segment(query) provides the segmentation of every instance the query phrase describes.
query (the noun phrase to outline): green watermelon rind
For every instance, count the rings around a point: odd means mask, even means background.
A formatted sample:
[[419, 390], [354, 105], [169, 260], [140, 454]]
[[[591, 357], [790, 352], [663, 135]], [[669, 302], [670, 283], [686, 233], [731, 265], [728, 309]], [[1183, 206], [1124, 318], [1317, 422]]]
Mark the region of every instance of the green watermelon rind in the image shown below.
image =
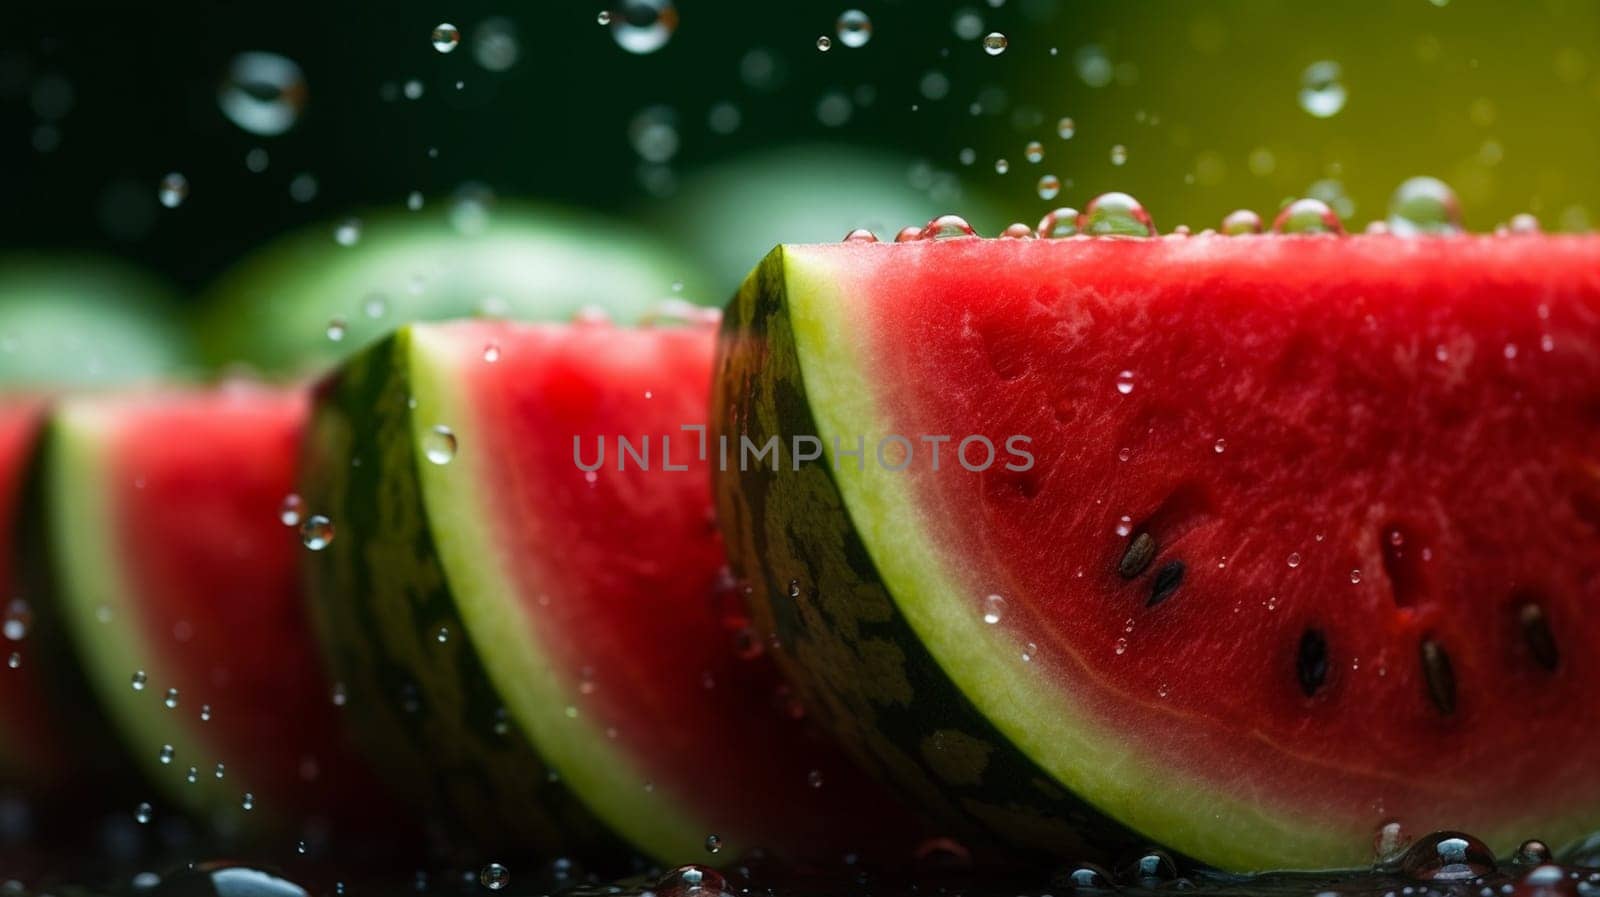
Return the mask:
[[[866, 754], [864, 760], [929, 806], [966, 819], [1010, 844], [1032, 845], [1059, 855], [1132, 849], [1151, 839], [1226, 870], [1353, 868], [1371, 864], [1371, 845], [1298, 815], [1204, 788], [1176, 771], [1141, 762], [1128, 739], [1078, 708], [1072, 697], [1018, 672], [1017, 646], [980, 621], [976, 601], [948, 568], [951, 560], [915, 522], [921, 516], [904, 474], [835, 458], [833, 437], [853, 446], [856, 435], [883, 432], [868, 362], [853, 345], [852, 298], [842, 293], [827, 262], [799, 246], [781, 246], [768, 256], [746, 282], [724, 319], [713, 405], [716, 425], [731, 441], [745, 435], [759, 445], [772, 435], [813, 434], [824, 443], [824, 459], [797, 472], [759, 469], [718, 475], [718, 508], [736, 568], [753, 582], [757, 618], [786, 646], [779, 658], [841, 738]], [[802, 596], [789, 598], [792, 580]]]
[[[305, 494], [308, 511], [330, 515], [337, 535], [328, 549], [311, 555], [312, 599], [324, 643], [351, 692], [349, 710], [366, 714], [358, 726], [374, 744], [409, 744], [411, 774], [442, 776], [444, 784], [427, 803], [454, 808], [450, 816], [472, 826], [479, 842], [512, 841], [603, 856], [620, 840], [663, 862], [684, 862], [703, 852], [707, 827], [694, 817], [691, 798], [648, 783], [603, 731], [569, 712], [571, 691], [539, 650], [530, 613], [496, 597], [521, 594], [493, 547], [492, 515], [473, 472], [479, 430], [452, 366], [461, 360], [424, 325], [411, 325], [349, 362], [322, 391], [315, 412]], [[433, 464], [422, 450], [435, 425], [450, 426], [459, 447], [449, 464]], [[392, 697], [409, 682], [417, 688], [424, 709], [409, 715]], [[503, 736], [490, 734], [500, 706], [514, 726]], [[442, 626], [450, 634], [442, 644], [436, 636]], [[476, 714], [449, 716], [474, 706]]]
[[[666, 299], [712, 302], [703, 274], [648, 237], [622, 225], [567, 210], [522, 203], [498, 202], [480, 229], [461, 229], [445, 213], [378, 211], [362, 216], [361, 237], [353, 246], [338, 245], [331, 223], [295, 232], [254, 253], [225, 274], [205, 293], [195, 328], [203, 359], [212, 366], [243, 364], [269, 376], [319, 373], [409, 322], [481, 315], [514, 319], [561, 320], [588, 306], [600, 307], [618, 321], [633, 321]], [[383, 298], [382, 314], [370, 316], [366, 303], [375, 295]], [[327, 336], [332, 320], [342, 321], [343, 335], [337, 342]]]
[[[159, 649], [143, 635], [135, 598], [127, 592], [128, 571], [116, 565], [123, 552], [115, 530], [117, 515], [109, 500], [116, 494], [108, 449], [110, 421], [106, 409], [93, 398], [62, 400], [44, 426], [35, 473], [40, 478], [45, 554], [52, 615], [57, 617], [95, 699], [134, 765], [167, 803], [217, 822], [226, 829], [272, 827], [285, 819], [265, 802], [248, 816], [241, 803], [252, 785], [229, 766], [221, 781], [214, 777], [215, 763], [227, 761], [208, 742], [204, 727], [226, 725], [225, 721], [201, 722], [194, 706], [166, 707], [163, 701], [170, 677]], [[201, 774], [193, 784], [184, 779], [191, 765]], [[133, 688], [135, 672], [145, 673], [144, 688]], [[170, 763], [160, 762], [164, 745], [173, 748]]]

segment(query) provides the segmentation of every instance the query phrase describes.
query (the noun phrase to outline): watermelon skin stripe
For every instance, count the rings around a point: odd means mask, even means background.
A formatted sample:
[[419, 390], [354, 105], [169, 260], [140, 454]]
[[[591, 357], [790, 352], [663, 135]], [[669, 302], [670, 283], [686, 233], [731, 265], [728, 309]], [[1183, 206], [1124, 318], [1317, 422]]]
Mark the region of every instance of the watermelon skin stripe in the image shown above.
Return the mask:
[[[414, 433], [412, 331], [406, 328], [358, 354], [321, 385], [305, 446], [303, 494], [306, 514], [326, 514], [335, 524], [335, 538], [325, 550], [305, 553], [308, 596], [319, 641], [346, 696], [345, 709], [364, 750], [387, 781], [404, 790], [445, 842], [469, 852], [495, 848], [550, 856], [583, 845], [599, 856], [617, 856], [618, 846], [549, 769], [516, 725], [507, 725], [506, 712], [461, 621], [430, 528], [419, 476], [420, 455]], [[441, 625], [455, 636], [442, 645], [436, 638]]]
[[[753, 609], [758, 625], [776, 636], [782, 648], [774, 653], [817, 717], [856, 753], [859, 762], [968, 835], [993, 836], [1003, 843], [1040, 846], [1039, 853], [1084, 857], [1113, 855], [1149, 842], [1067, 791], [993, 727], [940, 667], [896, 607], [826, 464], [811, 464], [796, 472], [755, 465], [742, 473], [735, 466], [717, 475], [716, 500], [732, 563], [753, 588]], [[713, 397], [714, 426], [733, 443], [743, 436], [760, 445], [770, 438], [813, 433], [830, 442], [812, 415], [789, 313], [785, 248], [779, 247], [752, 274], [725, 313]], [[790, 580], [796, 580], [802, 595], [790, 599]]]

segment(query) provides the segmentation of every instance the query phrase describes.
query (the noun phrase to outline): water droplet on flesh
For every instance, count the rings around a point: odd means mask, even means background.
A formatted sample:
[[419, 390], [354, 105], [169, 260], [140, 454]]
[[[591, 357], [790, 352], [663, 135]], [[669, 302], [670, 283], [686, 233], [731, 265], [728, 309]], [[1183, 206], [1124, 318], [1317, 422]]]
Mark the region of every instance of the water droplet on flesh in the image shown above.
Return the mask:
[[1060, 238], [1076, 235], [1080, 213], [1076, 209], [1065, 207], [1054, 210], [1046, 214], [1041, 220], [1038, 226], [1037, 230], [1039, 238]]
[[1249, 209], [1240, 209], [1229, 213], [1222, 221], [1220, 227], [1220, 232], [1225, 235], [1231, 236], [1262, 233], [1263, 223], [1260, 215]]
[[983, 614], [983, 622], [991, 625], [996, 624], [1001, 620], [1005, 610], [1006, 603], [1003, 597], [997, 594], [990, 594], [984, 599]]
[[1327, 203], [1315, 198], [1302, 198], [1292, 202], [1282, 210], [1273, 222], [1272, 231], [1278, 234], [1327, 235], [1344, 236], [1345, 230], [1338, 216]]
[[457, 438], [448, 426], [436, 425], [424, 436], [423, 442], [424, 454], [428, 461], [436, 465], [444, 465], [450, 463], [455, 456], [457, 449]]
[[1139, 201], [1126, 193], [1112, 192], [1098, 195], [1085, 207], [1078, 221], [1078, 232], [1090, 235], [1155, 236], [1157, 231], [1152, 219]]
[[1420, 234], [1454, 234], [1463, 231], [1460, 204], [1454, 192], [1444, 181], [1430, 177], [1413, 177], [1403, 182], [1391, 196], [1386, 223], [1391, 233], [1401, 236], [1412, 236]]
[[1492, 851], [1478, 839], [1462, 833], [1445, 831], [1432, 833], [1420, 839], [1408, 849], [1399, 861], [1399, 871], [1409, 878], [1420, 881], [1464, 881], [1492, 873], [1497, 869]]

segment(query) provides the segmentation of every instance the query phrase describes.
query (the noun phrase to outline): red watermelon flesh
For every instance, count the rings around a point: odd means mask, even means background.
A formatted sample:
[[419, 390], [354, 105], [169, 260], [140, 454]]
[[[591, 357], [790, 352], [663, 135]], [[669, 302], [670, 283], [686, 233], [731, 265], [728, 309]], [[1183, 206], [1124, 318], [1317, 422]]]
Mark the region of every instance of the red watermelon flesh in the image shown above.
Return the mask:
[[[760, 846], [794, 857], [832, 858], [853, 847], [910, 842], [915, 828], [890, 801], [862, 798], [880, 793], [814, 733], [747, 629], [742, 600], [729, 579], [711, 505], [708, 465], [698, 454], [705, 425], [714, 333], [707, 325], [629, 329], [603, 324], [535, 325], [462, 322], [411, 327], [418, 423], [449, 426], [459, 446], [446, 464], [420, 464], [434, 534], [465, 626], [507, 708], [568, 786], [603, 822], [650, 855], [681, 863], [704, 855], [707, 836], [716, 835], [733, 853]], [[648, 471], [619, 454], [619, 435], [638, 448], [648, 435]], [[606, 443], [604, 465], [591, 473], [576, 464], [575, 444], [587, 464], [595, 461], [598, 439]], [[670, 445], [671, 470], [663, 467], [663, 436]]]
[[[1210, 238], [986, 240], [784, 247], [786, 301], [809, 405], [825, 442], [905, 434], [917, 450], [909, 473], [836, 473], [844, 503], [899, 609], [954, 683], [1007, 738], [1080, 798], [1135, 830], [1225, 867], [1361, 865], [1386, 823], [1410, 834], [1459, 827], [1506, 853], [1523, 837], [1567, 838], [1600, 825], [1600, 540], [1600, 238]], [[991, 439], [998, 459], [981, 474], [957, 466], [955, 444], [971, 433]], [[1031, 470], [1007, 470], [1006, 438], [1028, 436]], [[936, 474], [921, 434], [953, 436]]]
[[298, 529], [283, 522], [282, 510], [293, 489], [298, 445], [309, 407], [304, 391], [231, 384], [212, 390], [179, 390], [65, 400], [55, 415], [50, 453], [54, 556], [61, 584], [60, 600], [89, 680], [135, 758], [177, 805], [254, 812], [252, 819], [299, 826], [328, 815], [357, 816], [369, 794], [365, 777], [345, 752], [331, 691], [309, 633], [298, 568], [302, 547]]

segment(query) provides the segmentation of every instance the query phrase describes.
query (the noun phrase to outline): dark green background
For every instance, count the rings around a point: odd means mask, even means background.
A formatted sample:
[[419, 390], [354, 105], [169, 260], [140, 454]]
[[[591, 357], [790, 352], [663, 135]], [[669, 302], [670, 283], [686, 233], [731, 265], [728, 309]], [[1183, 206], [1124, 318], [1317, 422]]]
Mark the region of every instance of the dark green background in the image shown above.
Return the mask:
[[[641, 186], [627, 122], [644, 107], [663, 103], [676, 109], [682, 146], [669, 167], [680, 177], [758, 149], [797, 141], [878, 147], [959, 175], [966, 196], [983, 195], [1009, 217], [1033, 222], [1054, 204], [1080, 205], [1099, 190], [1126, 189], [1145, 201], [1164, 230], [1178, 223], [1206, 227], [1236, 205], [1270, 211], [1323, 178], [1340, 181], [1360, 223], [1382, 215], [1389, 191], [1406, 176], [1433, 173], [1460, 190], [1469, 227], [1483, 230], [1519, 211], [1534, 211], [1550, 227], [1586, 228], [1600, 209], [1600, 7], [1580, 0], [1389, 0], [1385, 2], [1109, 2], [868, 0], [679, 2], [677, 32], [663, 49], [646, 57], [624, 53], [595, 19], [603, 3], [552, 0], [487, 3], [322, 3], [63, 5], [10, 9], [0, 52], [0, 105], [5, 123], [0, 184], [0, 243], [102, 248], [197, 287], [252, 246], [291, 227], [377, 205], [397, 205], [414, 189], [436, 202], [471, 181], [504, 196], [550, 198], [672, 228], [670, 199], [653, 198]], [[299, 126], [279, 138], [258, 138], [231, 125], [217, 109], [216, 85], [234, 53], [252, 49], [277, 51], [301, 63], [311, 99]], [[451, 20], [470, 39], [475, 25], [493, 14], [516, 22], [521, 61], [499, 75], [477, 66], [469, 45], [442, 56], [427, 41], [433, 24]], [[1319, 58], [1340, 62], [1349, 99], [1342, 113], [1316, 120], [1296, 104], [1302, 70]], [[56, 149], [40, 153], [31, 144], [41, 118], [33, 97], [41, 76], [60, 76], [73, 90]], [[871, 15], [875, 33], [867, 47], [818, 53], [815, 42], [851, 4]], [[1010, 38], [1009, 50], [994, 59], [952, 33], [952, 13], [965, 6]], [[865, 86], [876, 96], [843, 127], [823, 127], [815, 113], [820, 94]], [[757, 90], [740, 80], [739, 59], [756, 46], [774, 51], [786, 74], [777, 89]], [[1088, 43], [1101, 46], [1120, 74], [1108, 87], [1091, 87], [1075, 72], [1074, 57]], [[187, 175], [193, 194], [175, 211], [155, 204], [156, 184], [172, 169]], [[736, 103], [744, 121], [731, 136], [711, 134], [706, 111], [717, 100]], [[315, 174], [321, 191], [310, 204], [291, 201], [286, 184], [301, 171]], [[938, 102], [919, 97], [918, 83], [929, 69], [948, 75], [951, 94]], [[379, 88], [415, 77], [427, 86], [421, 100], [383, 100]], [[1034, 183], [1046, 171], [1072, 182], [1053, 204], [1034, 196]], [[261, 175], [248, 172], [242, 159], [254, 145], [268, 148], [272, 164]], [[1066, 114], [1078, 123], [1071, 142], [1055, 137], [1055, 120]], [[1251, 171], [1251, 154], [1264, 148], [1275, 159], [1271, 171]], [[1022, 158], [1030, 138], [1046, 147], [1041, 165]], [[1109, 149], [1120, 142], [1129, 151], [1126, 166], [1113, 167]], [[974, 117], [968, 105], [987, 90], [988, 109]], [[960, 166], [958, 153], [975, 147], [977, 164]], [[1010, 174], [994, 174], [995, 157], [1009, 159]]]

